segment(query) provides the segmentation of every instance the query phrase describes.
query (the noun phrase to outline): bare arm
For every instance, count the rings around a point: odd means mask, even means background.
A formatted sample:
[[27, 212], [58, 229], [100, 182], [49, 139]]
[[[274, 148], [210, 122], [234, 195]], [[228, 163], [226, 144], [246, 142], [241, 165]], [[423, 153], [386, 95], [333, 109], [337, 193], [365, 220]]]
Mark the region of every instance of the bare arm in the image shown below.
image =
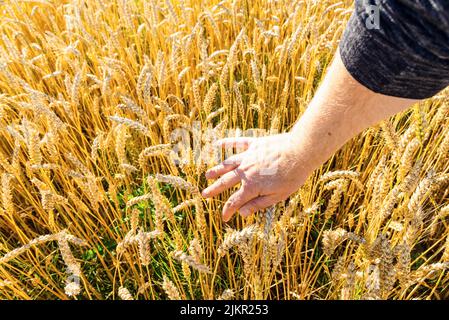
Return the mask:
[[241, 187], [228, 200], [223, 209], [223, 220], [228, 221], [237, 210], [244, 216], [272, 205], [287, 198], [301, 186], [310, 174], [330, 157], [347, 141], [368, 127], [408, 107], [418, 100], [398, 98], [382, 95], [369, 90], [354, 80], [345, 68], [338, 52], [324, 80], [303, 116], [299, 119], [290, 132], [262, 138], [230, 138], [220, 141], [222, 145], [242, 145], [246, 150], [208, 171], [205, 176], [209, 179], [217, 179], [213, 184], [203, 191], [203, 197], [213, 197], [241, 182]]
[[331, 156], [347, 141], [367, 128], [407, 108], [418, 100], [405, 99], [377, 94], [358, 83], [348, 72], [342, 62], [338, 51], [335, 58], [314, 98], [304, 114], [295, 125], [291, 132], [297, 141], [302, 153], [308, 149], [310, 166], [313, 170], [318, 167]]

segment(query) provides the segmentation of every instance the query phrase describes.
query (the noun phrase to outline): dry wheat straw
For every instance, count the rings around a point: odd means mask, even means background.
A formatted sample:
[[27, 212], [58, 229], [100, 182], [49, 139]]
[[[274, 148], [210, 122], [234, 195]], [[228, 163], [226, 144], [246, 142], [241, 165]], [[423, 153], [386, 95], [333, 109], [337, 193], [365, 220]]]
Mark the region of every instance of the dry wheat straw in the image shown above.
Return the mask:
[[329, 172], [325, 174], [320, 177], [319, 182], [325, 183], [332, 180], [343, 179], [349, 179], [355, 182], [357, 186], [361, 188], [362, 189], [364, 188], [359, 179], [360, 175], [358, 172], [346, 170], [340, 170], [342, 171], [337, 171]]
[[408, 208], [411, 214], [418, 212], [418, 207], [423, 201], [428, 192], [432, 191], [432, 187], [434, 186], [436, 181], [434, 173], [430, 172], [427, 177], [424, 178], [418, 185], [416, 189], [412, 195], [408, 204]]
[[6, 212], [12, 215], [15, 211], [15, 207], [13, 203], [12, 185], [11, 182], [13, 178], [12, 175], [11, 175], [7, 173], [3, 173], [1, 178], [2, 188], [2, 199], [1, 197], [3, 207]]
[[324, 214], [325, 218], [325, 219], [329, 219], [335, 212], [339, 206], [342, 197], [347, 188], [348, 183], [347, 180], [341, 179], [342, 178], [329, 182], [325, 185], [325, 189], [333, 189], [333, 192], [331, 197], [329, 201]]
[[225, 289], [222, 294], [218, 297], [217, 296], [217, 300], [231, 300], [235, 295], [234, 291], [230, 289]]
[[194, 206], [197, 202], [197, 200], [195, 199], [191, 199], [183, 202], [172, 209], [173, 211], [173, 213], [175, 213], [188, 209], [190, 207]]
[[135, 197], [127, 201], [126, 206], [129, 207], [130, 207], [137, 204], [148, 200], [152, 198], [152, 193], [148, 193], [141, 196]]
[[390, 151], [394, 152], [397, 148], [399, 144], [399, 138], [391, 122], [389, 121], [384, 121], [381, 123], [382, 133], [382, 134], [385, 140], [386, 144], [390, 150]]
[[48, 235], [44, 235], [34, 239], [25, 245], [9, 252], [2, 257], [0, 259], [0, 264], [6, 263], [35, 246], [46, 243], [50, 241], [54, 241], [59, 239], [59, 234], [50, 234]]
[[146, 136], [150, 136], [151, 132], [150, 131], [146, 126], [141, 123], [137, 121], [122, 117], [118, 116], [110, 116], [109, 119], [117, 123], [126, 125], [127, 126], [135, 130], [140, 132]]
[[409, 142], [400, 160], [400, 165], [398, 171], [398, 176], [400, 180], [402, 180], [410, 170], [412, 168], [415, 151], [416, 152], [420, 146], [420, 142], [418, 138], [415, 138]]
[[206, 113], [205, 114], [209, 115], [213, 107], [213, 106], [218, 89], [218, 87], [217, 83], [213, 83], [212, 85], [207, 92], [202, 107], [202, 111]]
[[171, 280], [165, 275], [163, 277], [163, 282], [162, 286], [165, 292], [170, 300], [181, 300], [181, 297], [179, 292], [177, 288]]
[[211, 273], [210, 268], [201, 263], [194, 257], [189, 255], [184, 252], [178, 250], [173, 252], [172, 253], [172, 257], [177, 260], [185, 263], [194, 269], [198, 270], [199, 272], [206, 273]]
[[134, 299], [127, 288], [123, 287], [120, 287], [118, 291], [118, 296], [119, 294], [120, 299], [125, 300], [134, 300]]
[[179, 177], [175, 176], [156, 174], [155, 177], [157, 181], [171, 184], [175, 187], [185, 190], [190, 193], [194, 195], [198, 194], [199, 192], [198, 188], [190, 183]]
[[217, 252], [221, 256], [225, 255], [232, 247], [237, 246], [241, 244], [251, 240], [255, 236], [258, 231], [258, 227], [255, 225], [251, 225], [246, 227], [239, 231], [233, 230], [232, 229], [227, 231], [224, 239]]
[[324, 231], [322, 240], [323, 250], [328, 256], [332, 255], [337, 247], [345, 240], [348, 239], [361, 244], [365, 244], [366, 240], [362, 237], [351, 232], [349, 232], [341, 228], [338, 228], [334, 230], [328, 230]]

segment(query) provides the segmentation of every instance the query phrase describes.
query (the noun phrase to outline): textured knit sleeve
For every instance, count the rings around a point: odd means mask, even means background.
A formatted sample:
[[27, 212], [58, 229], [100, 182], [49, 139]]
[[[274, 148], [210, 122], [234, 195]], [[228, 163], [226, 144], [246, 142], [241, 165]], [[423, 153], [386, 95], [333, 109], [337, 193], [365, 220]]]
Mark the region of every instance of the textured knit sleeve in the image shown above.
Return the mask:
[[361, 0], [355, 2], [355, 9], [348, 23], [339, 46], [340, 53], [343, 63], [351, 75], [361, 84], [375, 92], [391, 96], [415, 99], [421, 99], [431, 97], [449, 85], [449, 0], [403, 0], [365, 1]]

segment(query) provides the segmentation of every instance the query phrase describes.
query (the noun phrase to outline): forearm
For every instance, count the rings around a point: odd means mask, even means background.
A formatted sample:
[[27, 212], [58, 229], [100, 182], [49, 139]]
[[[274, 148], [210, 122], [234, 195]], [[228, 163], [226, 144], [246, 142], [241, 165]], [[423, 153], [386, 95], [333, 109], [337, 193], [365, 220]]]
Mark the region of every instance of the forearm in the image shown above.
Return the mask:
[[308, 158], [304, 160], [303, 166], [311, 170], [316, 169], [341, 147], [347, 141], [367, 128], [405, 109], [418, 100], [407, 99], [381, 95], [368, 89], [356, 81], [348, 72], [343, 64], [338, 51], [333, 62], [329, 68], [326, 76], [306, 111], [291, 130], [292, 137], [301, 154]]

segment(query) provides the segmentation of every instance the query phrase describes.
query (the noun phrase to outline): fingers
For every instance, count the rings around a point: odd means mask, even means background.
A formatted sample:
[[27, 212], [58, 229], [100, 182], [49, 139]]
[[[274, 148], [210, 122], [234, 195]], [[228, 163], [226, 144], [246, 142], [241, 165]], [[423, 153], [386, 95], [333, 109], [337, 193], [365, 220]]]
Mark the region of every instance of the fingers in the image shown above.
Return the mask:
[[215, 179], [224, 174], [232, 170], [233, 170], [239, 166], [242, 160], [244, 153], [242, 153], [230, 157], [218, 165], [208, 170], [205, 175], [207, 179]]
[[261, 196], [254, 199], [248, 202], [243, 206], [239, 209], [241, 216], [246, 217], [255, 212], [266, 208], [275, 204], [278, 202], [274, 196], [270, 195], [266, 196]]
[[206, 198], [213, 197], [232, 187], [238, 183], [239, 183], [241, 179], [237, 171], [235, 170], [231, 170], [233, 171], [228, 172], [222, 176], [211, 185], [202, 192], [202, 196]]
[[249, 188], [245, 188], [243, 184], [239, 190], [232, 194], [224, 206], [222, 216], [223, 214], [223, 220], [226, 222], [230, 220], [235, 212], [237, 211], [248, 202], [257, 196], [257, 194], [254, 194]]
[[254, 139], [255, 138], [247, 137], [237, 137], [233, 138], [227, 138], [221, 139], [215, 142], [214, 144], [218, 147], [232, 147], [237, 148], [242, 151], [245, 151], [249, 146]]

